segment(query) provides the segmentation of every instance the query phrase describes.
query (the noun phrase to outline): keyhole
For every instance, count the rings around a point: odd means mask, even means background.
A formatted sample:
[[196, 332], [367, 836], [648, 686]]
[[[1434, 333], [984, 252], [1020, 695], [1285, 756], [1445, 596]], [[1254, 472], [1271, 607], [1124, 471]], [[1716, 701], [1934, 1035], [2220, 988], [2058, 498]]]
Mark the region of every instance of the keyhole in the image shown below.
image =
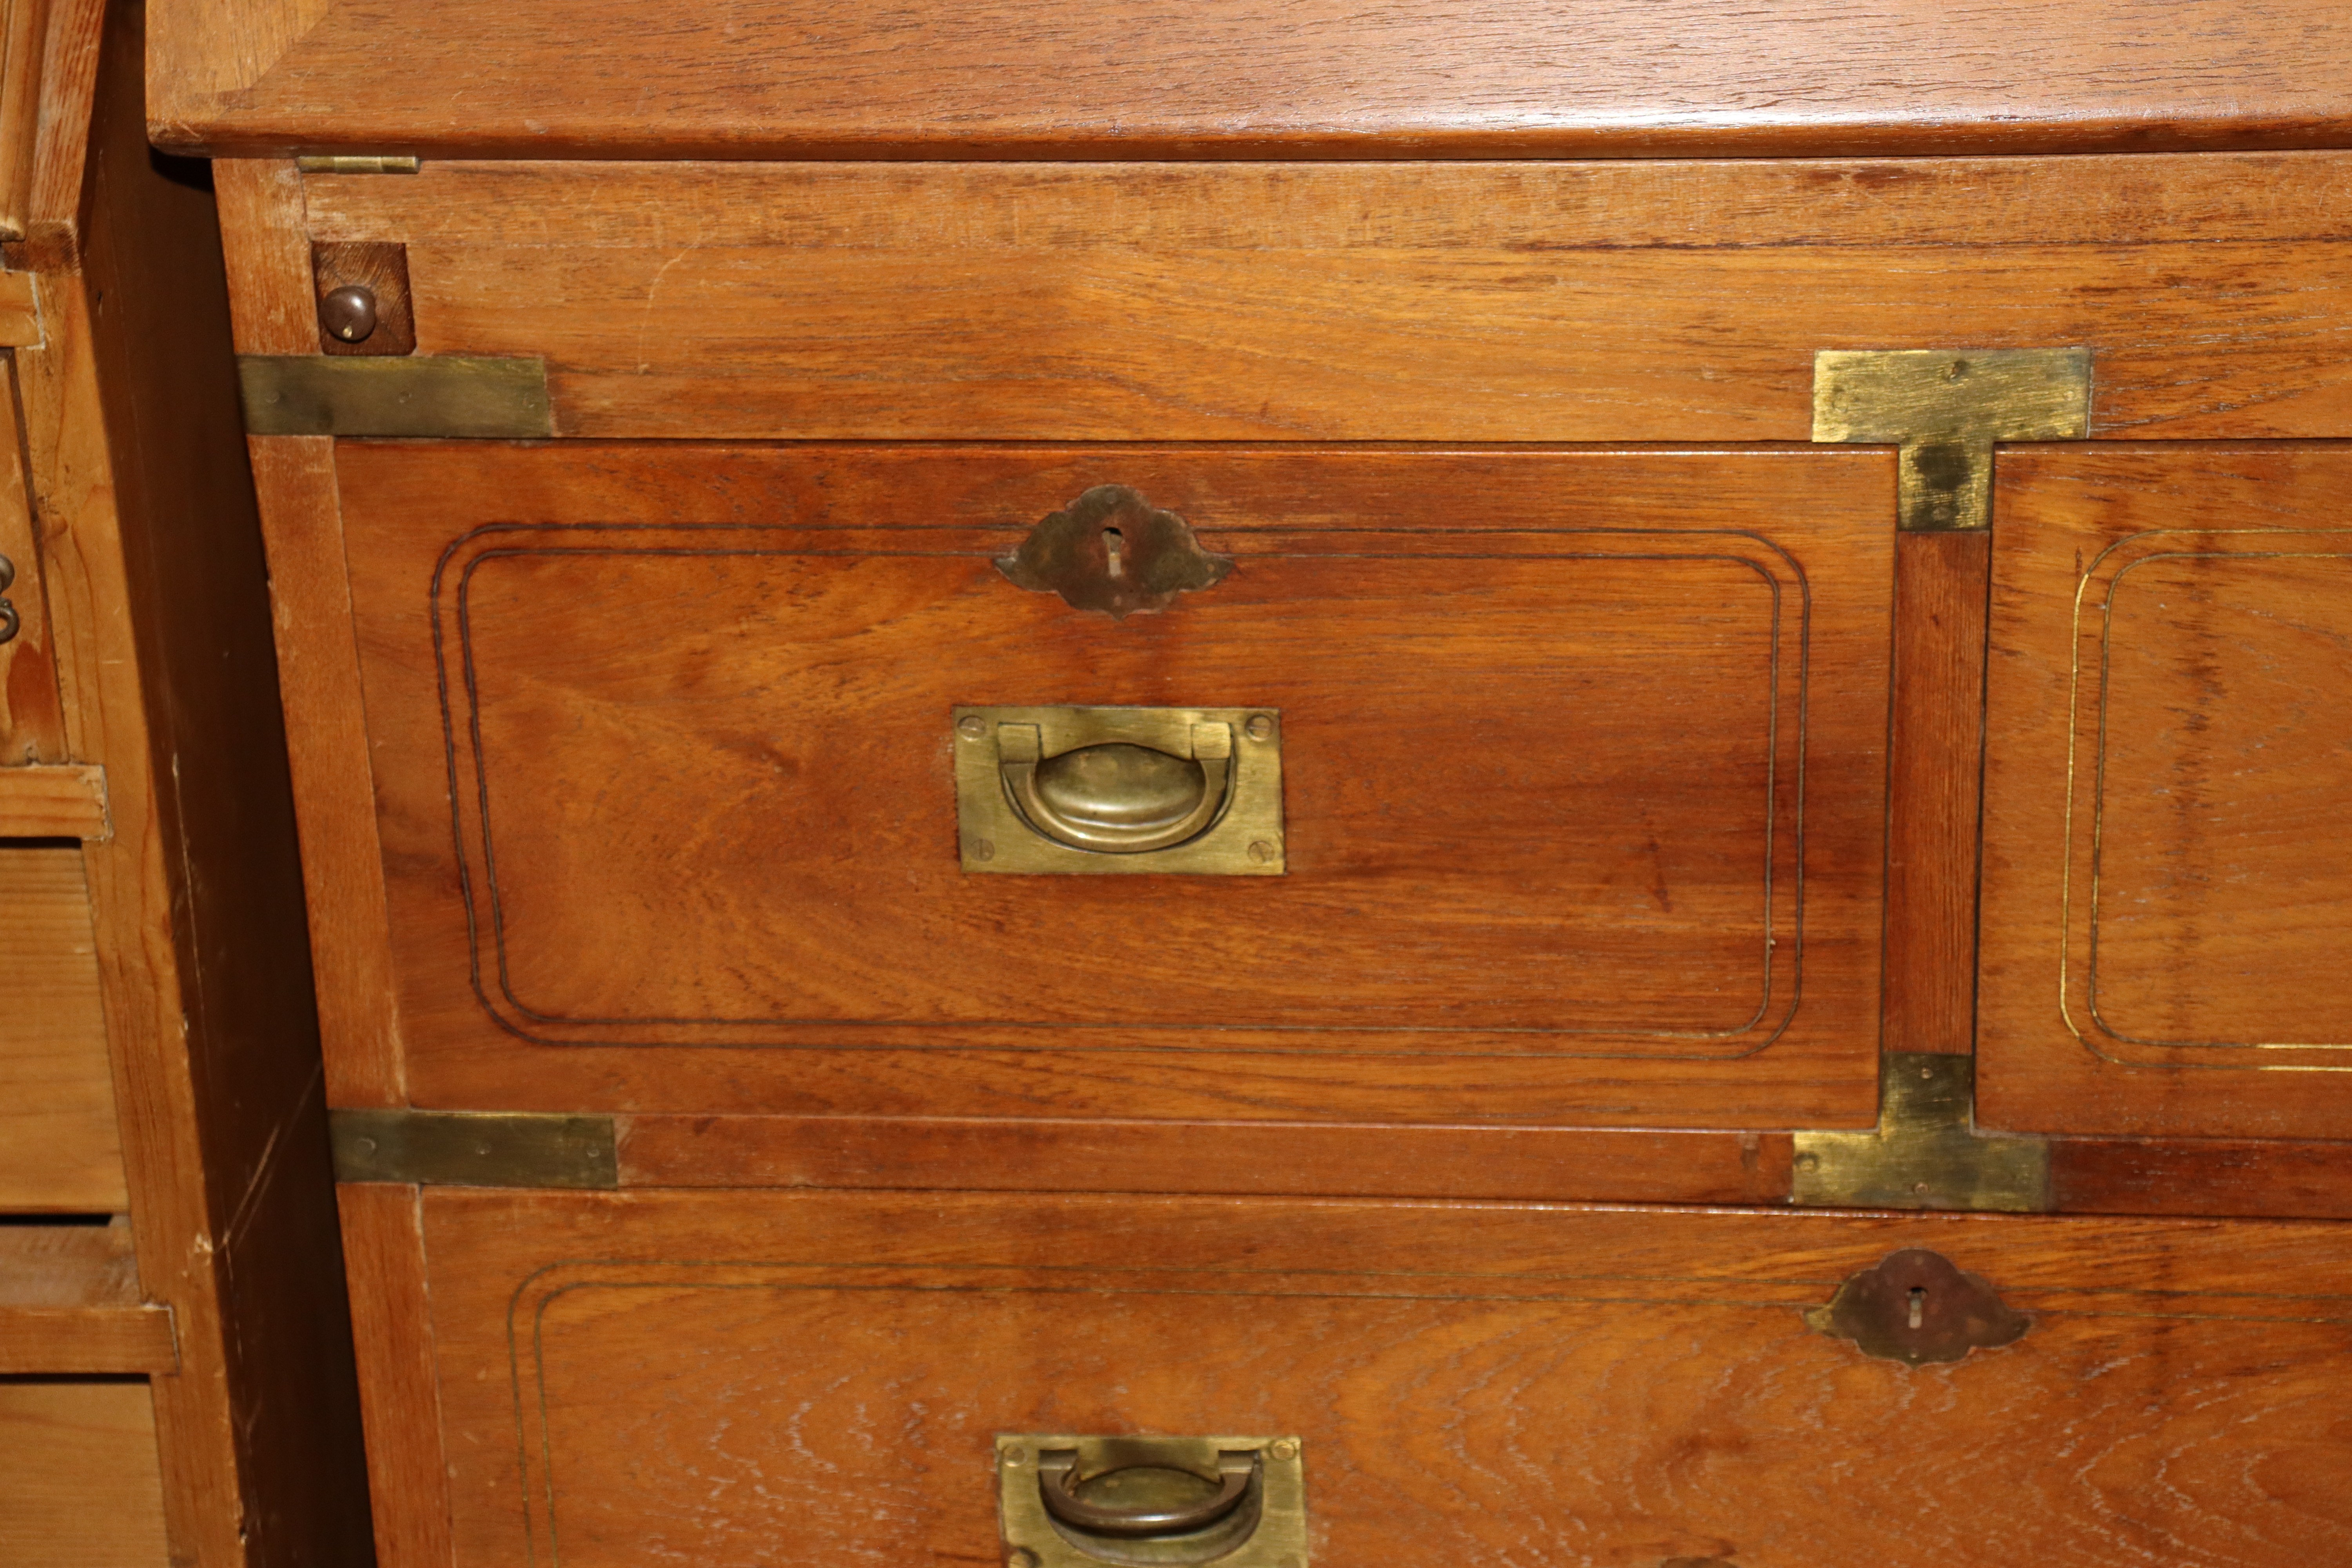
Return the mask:
[[1102, 535], [1108, 563], [1108, 575], [1114, 579], [1122, 578], [1124, 574], [1122, 555], [1123, 535], [1118, 528], [1105, 528]]
[[1909, 1311], [1908, 1327], [1916, 1331], [1923, 1327], [1925, 1304], [1927, 1292], [1926, 1289], [1915, 1287], [1908, 1291]]

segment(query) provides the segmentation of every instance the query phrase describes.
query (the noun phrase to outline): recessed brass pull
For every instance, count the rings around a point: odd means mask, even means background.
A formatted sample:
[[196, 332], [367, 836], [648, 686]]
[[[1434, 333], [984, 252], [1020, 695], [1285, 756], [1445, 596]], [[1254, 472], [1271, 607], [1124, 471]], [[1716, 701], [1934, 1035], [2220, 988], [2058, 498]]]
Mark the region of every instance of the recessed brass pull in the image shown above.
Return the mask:
[[[1201, 1530], [1227, 1517], [1243, 1501], [1258, 1472], [1255, 1452], [1219, 1454], [1218, 1479], [1213, 1483], [1190, 1470], [1161, 1464], [1136, 1464], [1098, 1478], [1083, 1475], [1076, 1448], [1045, 1453], [1039, 1463], [1040, 1492], [1048, 1512], [1063, 1522], [1094, 1533], [1128, 1537], [1179, 1534]], [[1117, 1483], [1134, 1477], [1139, 1484], [1129, 1488], [1131, 1498], [1108, 1503], [1087, 1500], [1078, 1490], [1082, 1479]], [[1171, 1496], [1170, 1480], [1183, 1488], [1181, 1493]], [[1204, 1497], [1198, 1494], [1204, 1484], [1214, 1488]]]
[[953, 716], [958, 825], [963, 870], [981, 873], [1073, 874], [1123, 872], [1281, 876], [1287, 866], [1283, 833], [1280, 715], [1271, 709], [1173, 709], [1065, 706], [956, 709]]
[[1043, 836], [1076, 849], [1131, 855], [1163, 848], [1194, 838], [1214, 820], [1228, 796], [1233, 765], [1231, 729], [1216, 722], [1192, 725], [1188, 757], [1120, 741], [1097, 743], [1043, 758], [1037, 725], [1007, 723], [999, 725], [999, 761], [1005, 787], [1026, 823]]
[[1297, 1436], [1227, 1436], [1003, 1435], [997, 1438], [1000, 1522], [1008, 1563], [1017, 1568], [1309, 1568], [1301, 1439]]

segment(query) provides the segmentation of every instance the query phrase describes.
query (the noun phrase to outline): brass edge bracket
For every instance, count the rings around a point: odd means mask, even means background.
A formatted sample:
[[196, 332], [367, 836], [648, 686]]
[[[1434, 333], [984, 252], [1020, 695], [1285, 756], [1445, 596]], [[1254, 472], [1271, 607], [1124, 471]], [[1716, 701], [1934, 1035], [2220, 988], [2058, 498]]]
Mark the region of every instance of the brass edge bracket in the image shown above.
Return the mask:
[[2048, 1141], [2037, 1137], [1979, 1134], [1973, 1126], [1973, 1058], [1958, 1054], [1891, 1053], [1881, 1058], [1882, 1102], [1879, 1127], [1872, 1131], [1800, 1131], [1795, 1133], [1791, 1202], [1797, 1205], [2040, 1213], [2053, 1209]]
[[1898, 446], [1898, 528], [1911, 531], [1976, 531], [1990, 527], [1992, 451], [1996, 441], [2084, 439], [2090, 427], [2091, 353], [2085, 348], [2013, 350], [1821, 351], [1815, 355], [1813, 442], [1892, 444]]
[[420, 171], [420, 158], [410, 155], [303, 154], [296, 158], [298, 171], [304, 174], [414, 174]]
[[478, 1112], [393, 1109], [331, 1110], [330, 1131], [336, 1180], [347, 1183], [389, 1183], [441, 1185], [611, 1190], [619, 1186], [616, 1127], [613, 1116], [511, 1112]]
[[556, 435], [543, 359], [450, 356], [352, 357], [320, 355], [239, 355], [238, 368], [246, 426], [252, 436], [402, 437], [433, 438], [545, 438]]

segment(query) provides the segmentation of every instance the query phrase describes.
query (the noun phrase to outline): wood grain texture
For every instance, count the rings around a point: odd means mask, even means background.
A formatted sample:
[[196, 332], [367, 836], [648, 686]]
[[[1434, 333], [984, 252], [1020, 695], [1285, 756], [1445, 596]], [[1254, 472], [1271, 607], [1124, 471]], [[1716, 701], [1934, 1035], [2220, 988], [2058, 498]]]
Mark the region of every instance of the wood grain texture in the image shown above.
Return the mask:
[[[2242, 163], [2235, 194], [2189, 159], [2091, 159], [2075, 163], [1402, 165], [898, 168], [427, 163], [418, 176], [316, 177], [315, 238], [407, 244], [421, 353], [544, 356], [559, 428], [566, 436], [771, 438], [1639, 441], [1807, 440], [1814, 352], [1830, 348], [2089, 346], [2095, 355], [2095, 431], [2185, 439], [2334, 436], [2352, 423], [2352, 376], [2334, 345], [2352, 321], [2352, 263], [2315, 209], [2342, 203], [2348, 162], [2336, 154]], [[2181, 192], [2132, 205], [2178, 171]]]
[[41, 325], [30, 274], [20, 272], [0, 272], [0, 346], [14, 347], [37, 345], [41, 337]]
[[[2102, 0], [2060, 11], [2018, 0], [1954, 9], [1907, 0], [1863, 12], [1817, 0], [1785, 0], [1730, 16], [1694, 0], [1642, 5], [1507, 5], [1484, 0], [1409, 8], [1225, 0], [1142, 15], [1095, 0], [1006, 6], [742, 4], [722, 14], [581, 16], [550, 0], [488, 7], [450, 0], [333, 6], [180, 0], [158, 6], [155, 132], [164, 143], [226, 153], [319, 146], [565, 156], [1507, 156], [1843, 153], [2343, 145], [2352, 135], [2327, 85], [2352, 69], [2352, 14], [2332, 0], [2292, 5]], [[320, 9], [326, 14], [289, 47], [278, 41]]]
[[2338, 498], [2352, 475], [2352, 454], [2338, 446], [2015, 451], [2004, 457], [1995, 539], [1979, 1105], [1988, 1123], [2027, 1130], [2137, 1136], [2343, 1138], [2352, 1127], [2352, 989], [2340, 959], [2352, 882], [2336, 821], [2352, 777], [2342, 762], [2340, 694], [2352, 676], [2344, 649], [2352, 596]]
[[10, 0], [0, 11], [0, 240], [22, 240], [30, 199], [35, 152], [38, 137], [41, 68], [49, 7], [46, 0]]
[[1983, 727], [1983, 679], [1990, 536], [1983, 533], [1906, 533], [1898, 538], [1890, 764], [1886, 983], [1883, 1037], [1887, 1051], [1965, 1053], [1973, 1047], [1976, 958], [1977, 869]]
[[0, 552], [15, 567], [15, 583], [4, 594], [16, 615], [17, 635], [0, 647], [0, 766], [63, 762], [66, 757], [63, 717], [48, 626], [48, 614], [24, 448], [18, 437], [17, 401], [12, 363], [9, 374], [0, 375]]
[[0, 1561], [54, 1568], [163, 1568], [177, 1562], [167, 1542], [158, 1466], [156, 1426], [148, 1385], [143, 1381], [58, 1382], [0, 1383]]
[[2057, 1209], [2068, 1213], [2291, 1217], [2352, 1217], [2352, 1149], [2344, 1144], [2204, 1139], [2189, 1141], [2059, 1139], [2051, 1143], [2053, 1194]]
[[621, 1184], [625, 1187], [924, 1188], [1526, 1199], [1570, 1198], [1603, 1202], [1783, 1204], [1790, 1191], [1791, 1146], [1786, 1135], [1564, 1130], [1182, 1122], [639, 1115], [624, 1118], [619, 1138]]
[[119, 921], [137, 924], [153, 990], [131, 997], [164, 1015], [137, 1043], [167, 1048], [149, 1070], [171, 1079], [176, 1151], [144, 1179], [172, 1181], [187, 1228], [168, 1209], [151, 1248], [140, 1175], [132, 1181], [142, 1260], [209, 1271], [210, 1296], [182, 1315], [210, 1339], [179, 1378], [158, 1383], [159, 1413], [208, 1426], [204, 1451], [185, 1459], [167, 1439], [175, 1546], [256, 1566], [343, 1561], [363, 1554], [368, 1529], [301, 896], [259, 530], [236, 405], [227, 300], [213, 201], [202, 184], [160, 166], [142, 132], [141, 11], [112, 7], [93, 126], [81, 282], [93, 402], [110, 468], [112, 534], [98, 602], [106, 608], [102, 703], [138, 702], [152, 826], [113, 890]]
[[[799, 1560], [993, 1561], [998, 1553], [990, 1446], [998, 1432], [1299, 1432], [1318, 1560], [1641, 1564], [1695, 1555], [1770, 1568], [1872, 1568], [1889, 1562], [2191, 1563], [2284, 1568], [2352, 1551], [2352, 1508], [2333, 1482], [2348, 1434], [2333, 1375], [2352, 1327], [2338, 1229], [2325, 1226], [1713, 1213], [1191, 1199], [778, 1194], [535, 1195], [427, 1193], [434, 1335], [458, 1565], [541, 1560], [606, 1564], [663, 1552], [713, 1562], [774, 1551]], [[1851, 1274], [1908, 1245], [1936, 1248], [2036, 1320], [2019, 1343], [1954, 1364], [1909, 1370], [1808, 1330], [1801, 1316]]]
[[40, 54], [34, 134], [28, 162], [18, 162], [16, 177], [22, 180], [22, 208], [16, 215], [21, 236], [0, 247], [10, 268], [31, 270], [60, 271], [75, 264], [82, 214], [85, 162], [89, 142], [100, 37], [105, 28], [106, 0], [37, 0], [26, 8], [37, 17]]
[[177, 1367], [172, 1314], [168, 1308], [144, 1302], [140, 1297], [128, 1222], [120, 1218], [110, 1223], [49, 1225], [0, 1224], [0, 1374], [170, 1373]]
[[[247, 444], [270, 570], [274, 632], [296, 802], [330, 1099], [339, 1107], [405, 1104], [406, 1091], [390, 1016], [380, 1001], [391, 989], [383, 871], [371, 825], [373, 788], [336, 485], [334, 443], [328, 437], [249, 437]], [[244, 160], [215, 165], [236, 349], [245, 353], [305, 353], [314, 349], [318, 331], [300, 180], [291, 163]]]
[[0, 967], [7, 975], [5, 1001], [0, 1001], [0, 1211], [120, 1212], [128, 1204], [88, 892], [79, 847], [0, 847]]
[[[420, 1103], [714, 1112], [1056, 1116], [1750, 1126], [1864, 1122], [1874, 1111], [1889, 557], [1885, 454], [1840, 450], [1697, 455], [387, 446], [352, 447], [340, 458], [410, 1082]], [[963, 877], [957, 868], [948, 719], [955, 702], [1254, 702], [1284, 710], [1290, 875], [1276, 879]], [[1045, 513], [1105, 480], [1134, 484], [1244, 562], [1218, 588], [1118, 625], [1008, 584], [990, 563]], [[447, 724], [457, 740], [470, 896], [455, 878]], [[489, 787], [495, 875], [483, 855], [473, 747]], [[435, 610], [436, 561], [465, 538]], [[467, 532], [523, 519], [541, 533]]]
[[65, 763], [50, 765], [27, 764], [0, 768], [0, 838], [101, 840], [110, 834], [104, 769], [91, 765]]
[[426, 1267], [417, 1188], [402, 1186], [344, 1185], [338, 1194], [367, 1439], [368, 1489], [374, 1522], [374, 1561], [380, 1568], [450, 1568], [452, 1549], [448, 1531], [447, 1471], [442, 1449]]

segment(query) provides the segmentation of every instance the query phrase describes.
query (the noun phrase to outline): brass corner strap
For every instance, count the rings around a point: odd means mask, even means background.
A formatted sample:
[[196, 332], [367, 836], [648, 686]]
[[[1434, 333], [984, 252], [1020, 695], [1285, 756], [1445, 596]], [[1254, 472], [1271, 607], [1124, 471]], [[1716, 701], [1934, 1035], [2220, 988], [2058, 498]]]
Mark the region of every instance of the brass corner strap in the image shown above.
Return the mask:
[[2049, 1145], [2042, 1138], [1978, 1133], [1973, 1124], [1973, 1058], [1958, 1054], [1888, 1054], [1881, 1058], [1882, 1101], [1879, 1128], [1869, 1131], [1799, 1131], [1796, 1135], [1791, 1201], [1798, 1205], [2039, 1213], [2052, 1210]]
[[331, 1110], [329, 1117], [335, 1176], [339, 1182], [608, 1190], [619, 1186], [616, 1125], [611, 1115], [373, 1109]]
[[308, 355], [240, 355], [238, 366], [246, 428], [253, 436], [313, 436], [447, 438], [546, 438], [556, 434], [543, 359], [422, 355], [351, 357]]
[[1822, 351], [1815, 355], [1813, 441], [1822, 443], [1895, 444], [1898, 447], [1898, 528], [1913, 531], [1971, 531], [1990, 528], [1993, 445], [2001, 441], [2083, 439], [2089, 432], [2091, 352], [2077, 347], [2015, 350]]

